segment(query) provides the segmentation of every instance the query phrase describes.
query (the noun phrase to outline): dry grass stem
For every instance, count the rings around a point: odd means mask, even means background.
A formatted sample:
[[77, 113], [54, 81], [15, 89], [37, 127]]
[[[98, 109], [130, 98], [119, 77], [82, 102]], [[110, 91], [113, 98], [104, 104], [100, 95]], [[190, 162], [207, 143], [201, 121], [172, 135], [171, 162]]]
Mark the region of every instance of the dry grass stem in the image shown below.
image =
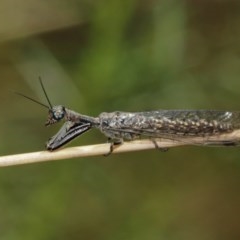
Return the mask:
[[[53, 152], [46, 151], [27, 153], [13, 155], [9, 155], [0, 157], [0, 167], [10, 166], [48, 161], [54, 161], [58, 160], [76, 158], [94, 156], [102, 156], [105, 154], [109, 153], [110, 147], [109, 142], [104, 144], [91, 145], [85, 146], [64, 148]], [[208, 146], [211, 142], [214, 146], [214, 144], [219, 143], [238, 142], [240, 139], [240, 130], [236, 130], [230, 133], [213, 136], [205, 137], [182, 137], [182, 139], [175, 140], [171, 139], [156, 139], [155, 143], [156, 143], [159, 148], [165, 149], [167, 148], [185, 145], [193, 145]], [[145, 139], [143, 140], [137, 140], [129, 142], [125, 142], [121, 145], [117, 145], [114, 149], [113, 154], [124, 152], [137, 151], [151, 149], [157, 148], [156, 147], [152, 140]]]

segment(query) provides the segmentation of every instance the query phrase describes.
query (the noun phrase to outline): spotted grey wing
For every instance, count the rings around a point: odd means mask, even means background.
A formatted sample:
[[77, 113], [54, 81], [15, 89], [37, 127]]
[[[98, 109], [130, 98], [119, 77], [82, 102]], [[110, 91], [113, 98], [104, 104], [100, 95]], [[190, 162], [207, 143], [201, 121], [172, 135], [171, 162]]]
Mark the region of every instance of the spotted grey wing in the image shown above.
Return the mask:
[[140, 131], [144, 134], [152, 136], [161, 137], [167, 136], [169, 135], [175, 138], [202, 137], [216, 136], [223, 134], [227, 134], [239, 129], [240, 125], [240, 113], [238, 112], [221, 111], [213, 110], [166, 110], [164, 111], [154, 112], [155, 117], [147, 116], [146, 121], [151, 127], [144, 128], [144, 126]]
[[234, 133], [240, 129], [240, 112], [235, 112], [211, 110], [162, 110], [158, 111], [134, 113], [135, 114], [130, 113], [118, 112], [113, 117], [116, 124], [111, 123], [108, 127], [104, 129], [109, 135], [121, 137], [124, 139], [131, 140], [140, 137], [144, 137], [168, 139], [194, 145], [234, 145], [239, 144], [239, 138]]
[[55, 135], [49, 139], [46, 145], [47, 150], [48, 150], [52, 151], [57, 149], [66, 144], [75, 138], [87, 131], [92, 127], [90, 123], [76, 123], [69, 121], [68, 121], [63, 124], [63, 125], [56, 135]]

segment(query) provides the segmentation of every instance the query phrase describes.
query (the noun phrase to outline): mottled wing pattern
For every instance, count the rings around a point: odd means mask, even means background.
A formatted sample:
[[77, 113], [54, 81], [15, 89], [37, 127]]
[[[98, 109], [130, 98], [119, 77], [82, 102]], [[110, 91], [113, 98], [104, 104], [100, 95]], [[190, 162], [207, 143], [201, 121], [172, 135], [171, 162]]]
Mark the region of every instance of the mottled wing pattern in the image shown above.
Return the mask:
[[[114, 139], [122, 138], [128, 140], [144, 137], [168, 139], [185, 142], [189, 144], [199, 145], [199, 139], [205, 141], [200, 141], [202, 146], [203, 142], [206, 145], [232, 145], [232, 140], [224, 142], [224, 140], [220, 138], [211, 139], [211, 136], [219, 136], [222, 134], [232, 133], [235, 129], [239, 129], [240, 112], [236, 112], [209, 110], [211, 111], [201, 110], [161, 110], [159, 111], [133, 113], [121, 112], [116, 112], [103, 115], [101, 131], [107, 136]], [[193, 137], [196, 141], [194, 142]]]

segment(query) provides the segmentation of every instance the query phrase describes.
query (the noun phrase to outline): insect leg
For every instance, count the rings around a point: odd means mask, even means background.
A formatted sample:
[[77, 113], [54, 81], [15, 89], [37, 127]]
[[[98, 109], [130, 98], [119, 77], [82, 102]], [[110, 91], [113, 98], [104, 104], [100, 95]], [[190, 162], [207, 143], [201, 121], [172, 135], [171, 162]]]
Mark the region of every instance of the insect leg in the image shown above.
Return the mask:
[[150, 138], [150, 139], [154, 145], [156, 149], [162, 151], [162, 152], [166, 152], [170, 149], [168, 148], [159, 147], [159, 144], [158, 146], [156, 139], [152, 138]]
[[108, 141], [106, 142], [110, 143], [110, 148], [108, 153], [104, 154], [104, 156], [109, 156], [114, 150], [114, 149], [122, 144], [123, 144], [123, 139], [116, 139], [108, 138]]

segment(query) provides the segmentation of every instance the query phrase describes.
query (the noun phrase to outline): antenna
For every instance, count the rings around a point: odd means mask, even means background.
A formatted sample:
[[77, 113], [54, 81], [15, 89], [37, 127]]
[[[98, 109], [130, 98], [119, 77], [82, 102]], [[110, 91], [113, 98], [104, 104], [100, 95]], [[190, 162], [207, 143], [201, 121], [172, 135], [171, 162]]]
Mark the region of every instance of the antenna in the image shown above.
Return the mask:
[[[47, 100], [50, 107], [52, 110], [52, 105], [49, 99], [43, 84], [42, 81], [41, 77], [39, 75], [39, 80], [43, 91]], [[48, 108], [49, 108], [49, 107], [48, 106]]]
[[28, 99], [36, 103], [45, 107], [49, 109], [49, 106], [46, 105], [34, 99], [23, 94], [18, 92], [13, 92], [16, 94]]
[[45, 96], [48, 102], [49, 106], [46, 105], [36, 100], [21, 93], [17, 92], [14, 91], [14, 93], [30, 100], [49, 109], [52, 109], [52, 105], [49, 99], [43, 84], [42, 81], [41, 77], [39, 75], [39, 81]]

